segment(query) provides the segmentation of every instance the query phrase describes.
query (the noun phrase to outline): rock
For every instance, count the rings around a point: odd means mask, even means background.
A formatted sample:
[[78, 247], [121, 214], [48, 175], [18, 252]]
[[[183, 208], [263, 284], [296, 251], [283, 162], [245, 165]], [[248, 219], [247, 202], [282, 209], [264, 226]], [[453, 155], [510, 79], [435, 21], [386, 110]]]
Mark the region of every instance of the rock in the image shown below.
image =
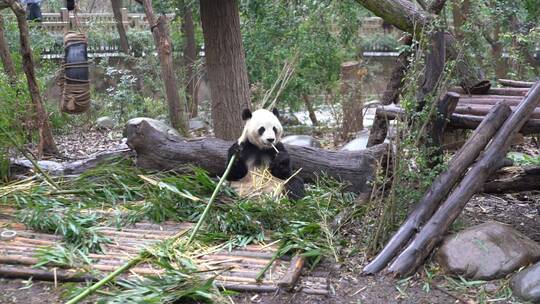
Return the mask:
[[311, 136], [307, 135], [291, 135], [287, 136], [282, 139], [282, 143], [290, 145], [293, 145], [307, 147], [315, 147], [319, 148], [321, 147], [321, 143], [316, 139]]
[[114, 120], [111, 117], [107, 116], [103, 116], [105, 117], [101, 117], [96, 120], [96, 128], [99, 129], [110, 129], [114, 128], [115, 124]]
[[145, 121], [151, 125], [154, 128], [158, 130], [163, 133], [167, 133], [169, 135], [181, 137], [177, 130], [174, 129], [168, 125], [161, 121], [155, 119], [143, 117], [138, 117], [136, 118], [130, 119], [126, 124], [126, 128], [124, 131], [124, 136], [126, 136], [126, 130], [129, 126], [133, 126], [138, 125]]
[[191, 118], [189, 122], [189, 129], [192, 130], [198, 130], [205, 129], [207, 128], [207, 124], [202, 120], [197, 118]]
[[436, 258], [439, 263], [447, 272], [456, 275], [460, 275], [472, 279], [489, 280], [502, 278], [521, 267], [540, 260], [540, 245], [524, 236], [510, 226], [496, 222], [489, 222], [466, 229], [455, 235], [449, 236], [444, 240], [443, 244], [436, 254]]
[[280, 113], [280, 120], [283, 125], [286, 126], [300, 125], [301, 123], [298, 117], [291, 113], [285, 113]]
[[535, 303], [540, 303], [540, 262], [537, 263], [521, 271], [516, 275], [514, 277], [511, 282], [511, 287], [514, 294], [523, 299]]
[[342, 147], [340, 150], [345, 151], [359, 151], [365, 149], [366, 149], [367, 144], [369, 136], [369, 131], [366, 129], [362, 129], [364, 130], [359, 131], [357, 137]]

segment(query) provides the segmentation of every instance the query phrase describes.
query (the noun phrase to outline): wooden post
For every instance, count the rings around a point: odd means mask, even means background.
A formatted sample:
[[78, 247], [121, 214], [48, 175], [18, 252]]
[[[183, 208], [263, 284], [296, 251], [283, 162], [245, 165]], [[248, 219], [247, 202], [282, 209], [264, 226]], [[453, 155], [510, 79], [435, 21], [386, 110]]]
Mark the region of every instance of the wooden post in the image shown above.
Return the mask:
[[70, 22], [69, 11], [68, 12], [67, 8], [61, 8], [60, 12], [61, 22], [63, 22], [64, 34], [66, 34], [69, 30], [70, 26]]
[[453, 156], [448, 165], [448, 169], [438, 176], [423, 197], [418, 203], [402, 225], [379, 254], [363, 270], [365, 273], [372, 274], [379, 272], [385, 267], [398, 252], [431, 216], [462, 175], [474, 161], [503, 123], [510, 114], [510, 110], [508, 106], [501, 104], [497, 104], [493, 109], [458, 152]]
[[459, 94], [453, 92], [449, 92], [438, 102], [437, 109], [437, 113], [431, 124], [431, 129], [428, 134], [429, 138], [429, 142], [428, 145], [434, 148], [431, 159], [431, 163], [432, 167], [442, 161], [441, 157], [443, 153], [442, 149], [442, 145], [444, 133], [446, 129], [449, 119], [453, 113], [458, 103], [459, 98]]
[[442, 238], [444, 234], [459, 215], [471, 197], [480, 190], [489, 176], [496, 170], [498, 165], [505, 156], [515, 136], [523, 126], [533, 111], [540, 102], [540, 80], [531, 88], [527, 96], [519, 106], [505, 122], [496, 134], [482, 156], [471, 168], [459, 184], [426, 224], [407, 248], [396, 259], [389, 268], [389, 272], [402, 276], [408, 275], [416, 270]]
[[156, 19], [153, 10], [151, 0], [144, 0], [143, 2], [145, 11], [159, 56], [160, 62], [161, 76], [165, 86], [171, 124], [174, 128], [180, 131], [183, 135], [187, 135], [187, 126], [186, 119], [184, 114], [185, 106], [183, 102], [181, 102], [177, 84], [178, 84], [173, 62], [172, 45], [169, 34], [167, 17], [163, 14]]
[[362, 112], [363, 108], [363, 104], [361, 92], [361, 80], [365, 74], [365, 70], [360, 69], [360, 63], [357, 61], [348, 61], [341, 64], [341, 91], [343, 115], [342, 132], [342, 139], [347, 140], [350, 134], [359, 131], [363, 129], [363, 116]]
[[125, 12], [125, 8], [121, 8], [121, 1], [116, 0], [112, 0], [112, 9], [115, 23], [120, 40], [120, 47], [121, 51], [125, 54], [129, 54], [129, 42], [127, 38], [125, 24], [124, 25]]
[[121, 10], [121, 16], [122, 24], [123, 24], [126, 31], [128, 30], [129, 26], [129, 21], [128, 12], [127, 8], [123, 7]]

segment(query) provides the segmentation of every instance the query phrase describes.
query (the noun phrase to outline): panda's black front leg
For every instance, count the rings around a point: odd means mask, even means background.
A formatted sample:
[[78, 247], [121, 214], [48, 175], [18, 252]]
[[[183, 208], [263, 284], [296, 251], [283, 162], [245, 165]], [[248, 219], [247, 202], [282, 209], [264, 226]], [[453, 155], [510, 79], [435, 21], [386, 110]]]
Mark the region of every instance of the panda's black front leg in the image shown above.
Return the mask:
[[280, 152], [276, 152], [275, 158], [271, 161], [269, 168], [272, 175], [278, 178], [283, 179], [288, 179], [292, 174], [292, 169], [290, 163], [290, 158], [288, 153], [282, 143], [278, 143], [275, 147]]
[[236, 142], [228, 149], [228, 155], [226, 167], [229, 163], [229, 162], [233, 155], [236, 155], [236, 158], [227, 177], [227, 181], [236, 181], [241, 179], [248, 173], [248, 169], [242, 157], [242, 151], [243, 147]]

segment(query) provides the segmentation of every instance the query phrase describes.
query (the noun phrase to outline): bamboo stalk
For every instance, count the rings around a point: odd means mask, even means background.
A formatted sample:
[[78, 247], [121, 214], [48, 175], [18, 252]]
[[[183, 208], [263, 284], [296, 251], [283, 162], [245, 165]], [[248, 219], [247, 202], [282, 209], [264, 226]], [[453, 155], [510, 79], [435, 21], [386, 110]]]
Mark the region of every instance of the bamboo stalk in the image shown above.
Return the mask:
[[192, 232], [186, 244], [186, 247], [190, 245], [190, 244], [194, 238], [207, 215], [214, 200], [221, 187], [229, 173], [236, 158], [236, 155], [233, 155], [230, 160], [226, 169], [223, 175], [220, 179], [209, 201], [200, 218]]

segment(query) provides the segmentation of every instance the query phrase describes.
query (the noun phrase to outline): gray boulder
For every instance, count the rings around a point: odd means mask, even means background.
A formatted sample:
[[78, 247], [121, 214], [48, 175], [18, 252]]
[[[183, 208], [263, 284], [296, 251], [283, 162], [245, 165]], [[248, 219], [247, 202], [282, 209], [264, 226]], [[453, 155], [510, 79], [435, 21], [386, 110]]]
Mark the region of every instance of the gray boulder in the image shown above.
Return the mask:
[[540, 260], [540, 245], [521, 234], [510, 226], [496, 222], [489, 222], [466, 229], [458, 234], [445, 238], [443, 244], [436, 254], [436, 259], [446, 272], [456, 275], [460, 275], [472, 279], [489, 280], [502, 278], [523, 266]]
[[189, 129], [192, 130], [198, 130], [207, 129], [207, 124], [202, 120], [197, 118], [193, 118], [189, 120]]
[[115, 124], [115, 122], [112, 118], [108, 116], [104, 116], [97, 119], [95, 124], [97, 129], [110, 129], [114, 128]]
[[535, 303], [540, 303], [540, 262], [537, 263], [521, 271], [516, 275], [514, 277], [511, 282], [511, 287], [514, 294], [523, 299]]
[[130, 119], [126, 124], [126, 130], [124, 130], [124, 136], [126, 136], [127, 132], [127, 128], [134, 127], [135, 127], [140, 124], [144, 121], [150, 124], [153, 128], [169, 135], [181, 137], [177, 130], [176, 130], [163, 122], [159, 120], [154, 119], [145, 117], [138, 117], [136, 118]]
[[345, 151], [358, 151], [366, 149], [367, 144], [369, 137], [369, 130], [365, 129], [364, 129], [360, 131], [359, 131], [356, 138], [351, 141], [342, 147], [340, 150]]
[[293, 145], [307, 147], [315, 147], [319, 148], [321, 147], [321, 143], [316, 139], [311, 136], [307, 135], [291, 135], [287, 136], [282, 139], [282, 143], [290, 145]]

